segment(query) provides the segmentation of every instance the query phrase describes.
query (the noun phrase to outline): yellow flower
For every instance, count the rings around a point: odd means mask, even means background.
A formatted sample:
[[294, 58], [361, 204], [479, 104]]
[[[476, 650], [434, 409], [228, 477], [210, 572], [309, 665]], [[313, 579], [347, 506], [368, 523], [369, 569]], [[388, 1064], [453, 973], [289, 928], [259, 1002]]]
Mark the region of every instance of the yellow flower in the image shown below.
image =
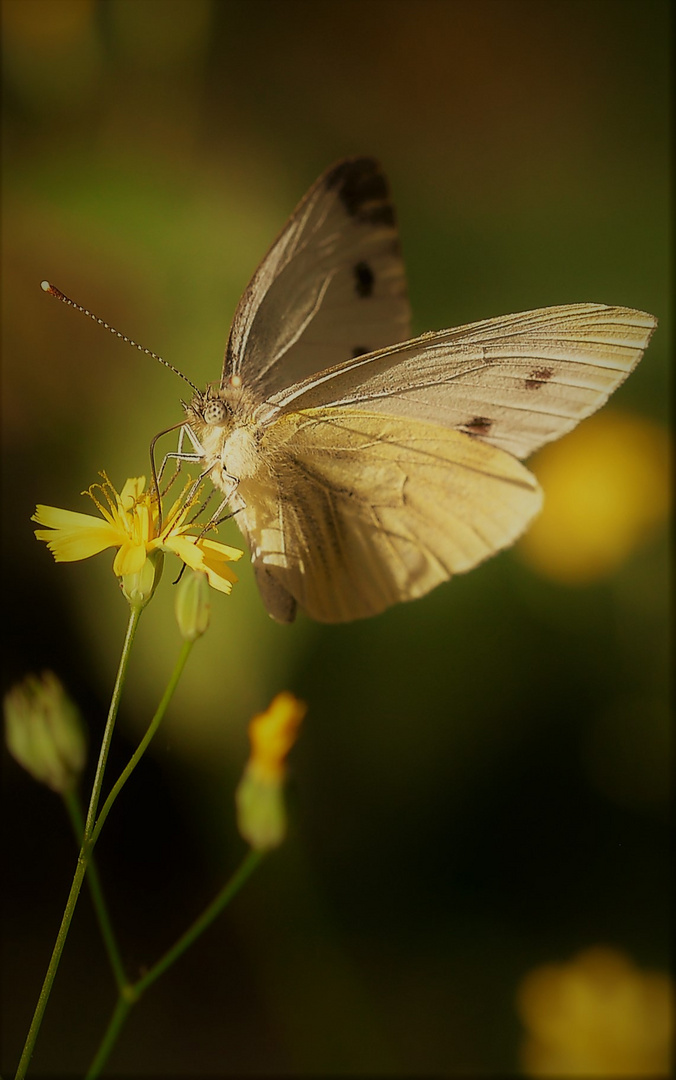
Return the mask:
[[147, 561], [157, 552], [173, 552], [190, 568], [205, 573], [210, 585], [221, 592], [229, 593], [237, 577], [226, 563], [240, 559], [242, 551], [201, 536], [189, 535], [186, 518], [195, 505], [195, 498], [186, 502], [185, 493], [177, 500], [164, 520], [161, 531], [157, 531], [158, 522], [157, 507], [149, 492], [145, 491], [145, 477], [129, 478], [118, 495], [106, 475], [102, 473], [103, 483], [94, 485], [87, 492], [103, 518], [38, 504], [32, 520], [46, 528], [35, 530], [36, 537], [46, 542], [56, 561], [74, 561], [90, 557], [109, 547], [117, 548], [113, 566], [114, 574], [124, 579], [141, 573]]
[[544, 510], [520, 540], [517, 550], [540, 574], [565, 584], [585, 584], [611, 574], [667, 520], [671, 487], [669, 438], [665, 429], [652, 421], [616, 410], [607, 409], [586, 421], [570, 435], [558, 442], [547, 445], [534, 460], [533, 469], [545, 492]]
[[253, 717], [249, 727], [251, 754], [235, 796], [240, 834], [257, 850], [266, 850], [281, 843], [286, 834], [286, 815], [283, 797], [283, 784], [286, 773], [285, 759], [296, 739], [299, 727], [308, 707], [288, 692], [282, 692], [275, 697], [266, 711]]
[[521, 1060], [524, 1071], [529, 1077], [657, 1077], [670, 1075], [670, 1057], [673, 1034], [673, 987], [666, 974], [641, 972], [621, 953], [609, 948], [596, 947], [584, 951], [567, 964], [542, 966], [529, 973], [520, 986], [518, 996], [519, 1013], [529, 1033], [522, 1047]]
[[271, 783], [283, 780], [285, 773], [285, 759], [296, 739], [299, 726], [307, 711], [307, 706], [286, 690], [275, 697], [265, 712], [255, 715], [249, 724], [249, 734], [251, 745], [251, 754], [248, 766], [262, 780]]

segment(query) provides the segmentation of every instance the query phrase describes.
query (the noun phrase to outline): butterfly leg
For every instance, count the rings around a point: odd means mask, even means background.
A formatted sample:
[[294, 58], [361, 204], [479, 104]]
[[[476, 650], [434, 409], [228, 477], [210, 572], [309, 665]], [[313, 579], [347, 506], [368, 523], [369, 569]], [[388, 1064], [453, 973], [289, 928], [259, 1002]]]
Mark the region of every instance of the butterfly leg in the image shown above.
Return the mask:
[[[158, 485], [161, 480], [165, 469], [169, 460], [173, 459], [178, 462], [177, 473], [182, 461], [197, 462], [202, 460], [204, 456], [204, 450], [191, 429], [186, 423], [180, 427], [178, 445], [177, 450], [166, 453], [156, 474]], [[184, 440], [187, 436], [194, 450], [186, 452], [183, 448]], [[156, 440], [153, 440], [153, 445]]]
[[[156, 468], [154, 451], [155, 445], [159, 438], [174, 428], [160, 433], [153, 438], [150, 448], [150, 455], [154, 497], [157, 501], [158, 511], [158, 531], [162, 529], [162, 513], [161, 494], [159, 485], [169, 460], [174, 459], [177, 463], [177, 468], [166, 489], [168, 491], [177, 476], [183, 461], [196, 462], [202, 461], [204, 457], [204, 450], [189, 425], [184, 423], [180, 425], [177, 450], [166, 453], [161, 463], [159, 470]], [[193, 485], [188, 498], [192, 498], [199, 486], [206, 473], [203, 473]], [[184, 440], [187, 437], [192, 446], [192, 451], [183, 450]]]
[[[211, 529], [217, 528], [220, 523], [232, 517], [237, 511], [221, 516], [224, 508], [226, 507], [231, 494], [230, 492], [219, 504], [215, 511], [203, 526], [197, 538], [199, 540]], [[193, 524], [206, 507], [213, 496], [215, 488], [202, 503], [193, 517], [189, 524]], [[175, 586], [179, 582], [186, 568], [186, 564], [183, 564], [177, 577], [173, 583]], [[200, 479], [204, 479], [205, 474]]]
[[[215, 529], [223, 522], [230, 519], [245, 506], [240, 506], [237, 510], [224, 514], [222, 514], [236, 490], [240, 480], [230, 477], [234, 482], [232, 488], [219, 503], [216, 509], [202, 528], [198, 538], [202, 538], [209, 529]], [[213, 490], [202, 504], [191, 521], [191, 525], [204, 510], [213, 496], [214, 492]]]

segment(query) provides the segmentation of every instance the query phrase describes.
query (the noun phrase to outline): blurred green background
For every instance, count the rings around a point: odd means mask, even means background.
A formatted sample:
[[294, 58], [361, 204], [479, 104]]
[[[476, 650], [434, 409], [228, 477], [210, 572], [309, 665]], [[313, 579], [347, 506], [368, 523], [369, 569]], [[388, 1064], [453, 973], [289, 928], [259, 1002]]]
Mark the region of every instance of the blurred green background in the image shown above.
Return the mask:
[[[659, 447], [667, 421], [669, 158], [669, 5], [658, 0], [470, 0], [6, 0], [3, 9], [3, 593], [7, 611], [4, 686], [32, 670], [55, 669], [85, 712], [97, 748], [127, 618], [106, 554], [86, 563], [55, 566], [29, 523], [36, 501], [89, 512], [81, 493], [104, 467], [115, 485], [146, 471], [150, 437], [181, 418], [183, 387], [170, 373], [41, 293], [43, 277], [181, 369], [199, 386], [218, 377], [231, 315], [251, 273], [299, 198], [323, 168], [342, 156], [365, 153], [381, 158], [394, 188], [417, 332], [545, 305], [584, 301], [625, 304], [657, 314], [660, 326], [642, 364], [607, 407], [641, 419]], [[501, 1075], [518, 1070], [522, 1032], [514, 997], [527, 971], [599, 943], [615, 947], [644, 969], [667, 967], [668, 638], [667, 530], [661, 508], [647, 530], [636, 527], [619, 563], [572, 584], [536, 565], [523, 545], [414, 603], [352, 626], [276, 625], [268, 619], [245, 564], [232, 598], [216, 597], [211, 631], [196, 648], [166, 723], [112, 815], [97, 853], [130, 972], [152, 963], [206, 904], [244, 852], [234, 824], [233, 791], [247, 757], [247, 719], [285, 687], [310, 704], [290, 772], [291, 835], [226, 914], [136, 1010], [110, 1062], [110, 1076], [333, 1075]], [[47, 963], [73, 869], [74, 847], [58, 799], [5, 760], [3, 1069], [14, 1068]], [[84, 893], [34, 1059], [36, 1074], [82, 1074], [98, 1043], [115, 994]], [[119, 771], [147, 723], [178, 652], [169, 568], [141, 627], [110, 766]], [[621, 472], [628, 444], [615, 442]], [[238, 544], [234, 524], [220, 538]]]

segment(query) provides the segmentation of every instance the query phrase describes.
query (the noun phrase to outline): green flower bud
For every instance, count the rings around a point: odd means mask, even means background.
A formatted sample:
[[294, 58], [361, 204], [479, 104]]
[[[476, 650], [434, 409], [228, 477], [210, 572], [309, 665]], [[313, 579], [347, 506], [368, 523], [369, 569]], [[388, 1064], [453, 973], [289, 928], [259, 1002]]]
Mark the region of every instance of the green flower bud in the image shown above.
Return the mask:
[[120, 584], [123, 594], [133, 608], [143, 608], [150, 601], [161, 578], [164, 562], [164, 554], [158, 548], [146, 557], [140, 570], [120, 577]]
[[29, 676], [10, 690], [4, 698], [6, 741], [10, 754], [38, 781], [44, 783], [62, 795], [75, 784], [84, 767], [86, 756], [86, 735], [78, 709], [68, 696], [58, 678], [52, 672], [45, 672], [41, 677]]
[[287, 818], [284, 800], [283, 784], [266, 781], [256, 775], [256, 771], [249, 766], [245, 771], [241, 781], [235, 793], [238, 827], [241, 836], [256, 850], [266, 850], [280, 845], [286, 836], [287, 826]]
[[209, 625], [211, 609], [210, 591], [207, 576], [204, 572], [186, 569], [176, 589], [175, 606], [175, 613], [181, 634], [185, 640], [193, 642], [205, 632]]

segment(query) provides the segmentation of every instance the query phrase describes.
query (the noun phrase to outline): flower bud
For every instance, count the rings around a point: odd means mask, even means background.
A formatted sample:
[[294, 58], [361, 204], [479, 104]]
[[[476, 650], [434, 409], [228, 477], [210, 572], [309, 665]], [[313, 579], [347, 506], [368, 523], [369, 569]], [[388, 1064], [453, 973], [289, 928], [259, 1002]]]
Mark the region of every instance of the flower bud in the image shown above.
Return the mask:
[[164, 562], [164, 553], [158, 549], [147, 555], [140, 570], [120, 577], [120, 586], [123, 594], [133, 608], [143, 608], [150, 601], [161, 578]]
[[211, 609], [210, 592], [207, 576], [204, 572], [186, 569], [176, 589], [175, 606], [175, 612], [180, 632], [185, 640], [192, 642], [205, 633], [209, 625]]
[[4, 700], [7, 747], [14, 758], [38, 781], [46, 784], [57, 792], [63, 794], [75, 784], [84, 767], [86, 756], [86, 736], [79, 711], [66, 693], [58, 678], [52, 672], [45, 672], [41, 677], [29, 676], [10, 690]]
[[239, 832], [256, 850], [266, 850], [280, 844], [286, 836], [287, 821], [283, 795], [283, 785], [286, 773], [285, 759], [296, 739], [299, 726], [306, 712], [307, 706], [287, 691], [277, 695], [265, 712], [254, 717], [249, 727], [251, 754], [235, 795]]
[[287, 833], [287, 819], [282, 785], [278, 783], [271, 784], [262, 781], [247, 767], [235, 794], [239, 833], [255, 850], [268, 850], [281, 844]]

